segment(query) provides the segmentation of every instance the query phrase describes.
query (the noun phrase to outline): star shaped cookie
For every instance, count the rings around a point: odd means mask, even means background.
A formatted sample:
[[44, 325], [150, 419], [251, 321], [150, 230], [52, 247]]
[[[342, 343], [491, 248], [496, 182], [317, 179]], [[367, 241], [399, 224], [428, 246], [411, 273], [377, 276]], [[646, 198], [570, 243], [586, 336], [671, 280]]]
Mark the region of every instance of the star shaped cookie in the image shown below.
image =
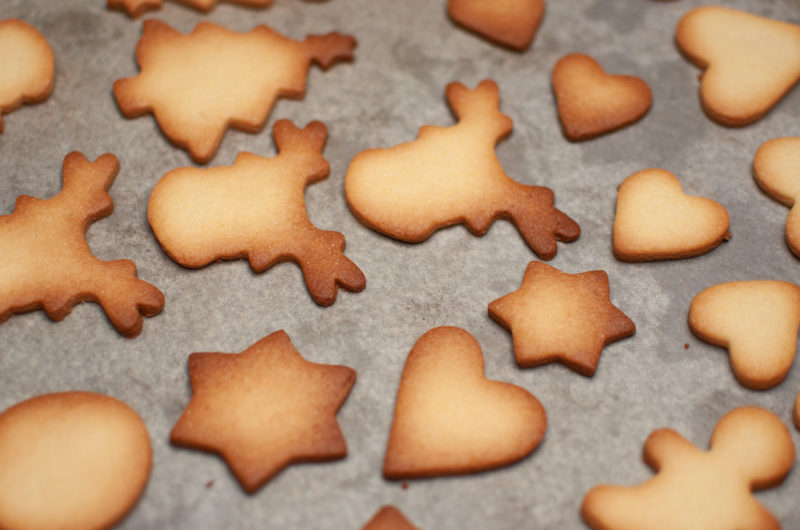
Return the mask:
[[517, 363], [522, 367], [532, 367], [558, 360], [579, 373], [589, 376], [594, 374], [603, 346], [634, 334], [635, 323], [610, 302], [608, 277], [606, 272], [598, 270], [575, 274], [567, 274], [541, 262], [531, 262], [527, 268], [520, 289], [489, 303], [489, 316], [512, 333]]
[[246, 492], [253, 493], [290, 463], [335, 460], [347, 455], [346, 443], [336, 420], [336, 413], [348, 395], [356, 379], [356, 372], [349, 367], [317, 364], [305, 360], [293, 346], [289, 337], [284, 331], [277, 331], [262, 339], [240, 354], [211, 353], [193, 353], [189, 358], [189, 373], [194, 395], [172, 430], [170, 440], [174, 445], [217, 453], [223, 457]]

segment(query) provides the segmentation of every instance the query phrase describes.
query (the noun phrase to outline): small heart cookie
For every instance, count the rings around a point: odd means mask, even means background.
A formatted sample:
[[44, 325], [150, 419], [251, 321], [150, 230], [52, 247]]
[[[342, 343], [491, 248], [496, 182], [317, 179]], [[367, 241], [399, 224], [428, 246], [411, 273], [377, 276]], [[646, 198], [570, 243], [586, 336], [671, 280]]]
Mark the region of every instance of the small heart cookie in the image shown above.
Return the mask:
[[382, 507], [361, 530], [419, 530], [404, 515], [399, 509], [391, 505], [387, 505]]
[[689, 60], [706, 71], [702, 76], [700, 95], [704, 109], [713, 120], [728, 126], [742, 126], [756, 121], [765, 115], [800, 79], [800, 26], [758, 16], [745, 12], [718, 6], [704, 6], [689, 11], [680, 21], [676, 29], [676, 44]]
[[693, 257], [708, 252], [730, 237], [728, 214], [724, 207], [712, 200], [684, 194], [679, 180], [670, 172], [660, 169], [646, 169], [629, 176], [619, 187], [613, 233], [613, 248], [615, 257], [620, 261], [635, 262]]
[[490, 1], [480, 0], [450, 0], [448, 6], [448, 12], [453, 21], [465, 28], [501, 45], [520, 51], [524, 51], [530, 46], [542, 17], [544, 9], [545, 0], [494, 0]]
[[465, 330], [454, 327], [439, 327], [426, 332], [412, 348], [405, 365], [397, 396], [395, 412], [384, 463], [384, 475], [388, 480], [471, 473], [507, 465], [531, 453], [543, 438], [546, 427], [545, 409], [532, 394], [512, 384], [488, 380], [484, 376], [483, 355], [477, 341]]
[[788, 245], [794, 254], [800, 257], [800, 210], [793, 208], [800, 195], [800, 137], [786, 137], [771, 140], [762, 145], [755, 154], [753, 169], [755, 180], [765, 193], [783, 204], [792, 208], [787, 218], [785, 232], [785, 237]]
[[788, 281], [743, 281], [723, 283], [707, 288], [694, 298], [689, 309], [688, 322], [693, 333], [703, 340], [715, 345], [728, 348], [734, 374], [741, 384], [752, 389], [769, 389], [781, 383], [789, 372], [795, 356], [798, 331], [800, 327], [800, 287]]
[[557, 61], [552, 73], [552, 82], [557, 102], [559, 116], [565, 136], [572, 141], [586, 140], [621, 128], [640, 120], [649, 110], [652, 99], [651, 91], [647, 83], [636, 77], [606, 74], [600, 65], [591, 57], [581, 54], [570, 54]]

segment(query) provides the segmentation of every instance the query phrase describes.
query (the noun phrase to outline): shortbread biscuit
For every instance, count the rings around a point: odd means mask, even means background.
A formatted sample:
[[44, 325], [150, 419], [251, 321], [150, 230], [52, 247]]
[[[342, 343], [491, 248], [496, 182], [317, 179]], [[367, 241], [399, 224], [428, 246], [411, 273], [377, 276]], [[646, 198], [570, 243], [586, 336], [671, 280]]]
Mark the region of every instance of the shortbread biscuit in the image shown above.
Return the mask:
[[581, 513], [587, 524], [597, 530], [633, 530], [652, 528], [691, 530], [726, 529], [780, 529], [779, 521], [756, 500], [750, 491], [772, 487], [781, 483], [794, 464], [795, 448], [787, 428], [772, 412], [756, 407], [742, 407], [729, 412], [717, 424], [712, 436], [710, 451], [701, 451], [672, 429], [655, 430], [647, 440], [644, 449], [644, 460], [657, 474], [645, 483], [635, 486], [596, 486], [583, 499]]
[[652, 97], [651, 91], [647, 83], [637, 77], [606, 74], [602, 68], [592, 57], [582, 54], [571, 54], [560, 59], [553, 68], [552, 82], [563, 132], [568, 139], [574, 141], [585, 140], [620, 129], [638, 121], [647, 113], [651, 105]]
[[[132, 19], [142, 15], [145, 11], [162, 8], [163, 0], [107, 0], [107, 7], [110, 9], [125, 10]], [[173, 0], [173, 1], [204, 12], [210, 11], [219, 1], [226, 1], [230, 3], [252, 8], [267, 7], [273, 3], [273, 0]]]
[[562, 272], [541, 262], [532, 262], [527, 266], [521, 288], [492, 302], [488, 306], [489, 316], [512, 333], [517, 364], [522, 367], [530, 367], [557, 361], [584, 375], [590, 376], [594, 374], [602, 350], [607, 344], [633, 335], [635, 331], [635, 323], [610, 302], [608, 275], [605, 271], [591, 271], [573, 275]]
[[542, 259], [551, 259], [557, 252], [557, 241], [574, 241], [581, 233], [578, 224], [553, 206], [554, 194], [549, 188], [519, 184], [506, 175], [494, 151], [495, 144], [511, 132], [512, 120], [499, 111], [499, 91], [495, 82], [485, 79], [473, 91], [458, 82], [447, 85], [447, 99], [459, 121], [452, 127], [425, 126], [421, 128], [417, 140], [386, 149], [371, 149], [358, 154], [349, 165], [345, 181], [346, 196], [351, 210], [362, 224], [386, 235], [408, 242], [422, 242], [438, 229], [462, 223], [476, 236], [484, 235], [495, 220], [501, 218], [511, 220], [527, 243]]
[[120, 168], [117, 159], [112, 153], [103, 155], [91, 163], [80, 153], [73, 152], [66, 156], [63, 163], [63, 188], [57, 196], [44, 200], [24, 195], [17, 198], [14, 213], [0, 217], [0, 323], [14, 314], [42, 308], [50, 319], [59, 321], [65, 318], [77, 303], [91, 301], [99, 303], [114, 326], [125, 337], [134, 337], [141, 332], [144, 316], [152, 316], [160, 312], [164, 304], [164, 296], [157, 288], [137, 278], [136, 265], [130, 260], [101, 261], [92, 254], [84, 235], [92, 223], [113, 213], [113, 201], [107, 192]]
[[793, 420], [795, 425], [797, 429], [800, 429], [800, 393], [798, 393], [795, 402], [793, 412]]
[[693, 333], [706, 342], [729, 349], [730, 361], [737, 380], [743, 385], [752, 389], [768, 389], [778, 385], [784, 380], [791, 367], [796, 353], [798, 330], [800, 326], [800, 287], [792, 283], [781, 281], [758, 280], [722, 283], [705, 289], [694, 298], [689, 309], [688, 322]]
[[336, 413], [347, 397], [356, 380], [356, 371], [347, 367], [312, 363], [304, 359], [294, 347], [285, 331], [277, 331], [262, 339], [239, 354], [211, 353], [192, 353], [189, 358], [189, 374], [194, 395], [171, 432], [170, 440], [174, 445], [217, 453], [222, 456], [246, 492], [255, 492], [285, 467], [293, 463], [335, 460], [346, 457], [346, 443], [336, 420]]
[[545, 4], [544, 0], [448, 0], [448, 13], [453, 20], [463, 27], [501, 45], [520, 51], [526, 50], [530, 45], [536, 33], [544, 11]]
[[152, 456], [150, 440], [145, 424], [129, 406], [114, 398], [89, 392], [65, 392], [38, 396], [14, 405], [0, 415], [0, 528], [9, 529], [35, 528], [50, 529], [73, 529], [108, 528], [121, 521], [136, 503], [149, 478]]
[[723, 241], [730, 238], [728, 214], [724, 207], [712, 200], [684, 194], [679, 180], [670, 172], [660, 169], [646, 169], [629, 176], [619, 187], [613, 233], [613, 248], [615, 257], [621, 261], [634, 262], [686, 258], [700, 255], [711, 251]]
[[249, 153], [240, 153], [233, 166], [204, 169], [190, 167], [169, 171], [155, 186], [149, 200], [148, 218], [155, 234], [165, 251], [178, 263], [187, 267], [200, 267], [222, 259], [247, 258], [254, 272], [261, 272], [279, 262], [292, 261], [299, 264], [312, 297], [319, 305], [330, 306], [336, 299], [338, 286], [356, 293], [365, 287], [366, 281], [362, 271], [344, 255], [345, 241], [341, 233], [321, 230], [312, 225], [305, 208], [304, 193], [306, 185], [327, 178], [330, 164], [321, 156], [327, 135], [324, 124], [314, 121], [301, 131], [287, 120], [279, 120], [274, 127], [274, 136], [279, 152], [278, 156], [268, 159]]
[[789, 247], [794, 254], [800, 257], [800, 210], [794, 207], [800, 197], [800, 137], [786, 137], [773, 139], [760, 146], [755, 155], [753, 168], [756, 182], [769, 196], [791, 208], [786, 221], [785, 232], [785, 238]]
[[393, 421], [384, 463], [384, 477], [391, 479], [400, 479], [472, 473], [507, 465], [528, 455], [538, 446], [544, 435], [547, 421], [545, 411], [539, 401], [527, 391], [509, 383], [492, 381], [485, 378], [483, 356], [479, 344], [467, 331], [454, 327], [438, 327], [427, 332], [417, 341], [408, 356], [398, 390]]
[[51, 94], [54, 82], [54, 57], [48, 42], [38, 30], [26, 22], [16, 19], [0, 20], [0, 133], [3, 132], [2, 114], [10, 112], [25, 103], [34, 103], [43, 101]]
[[419, 530], [403, 514], [399, 509], [391, 505], [387, 505], [382, 507], [361, 530]]
[[680, 49], [691, 62], [705, 70], [701, 79], [700, 96], [704, 110], [713, 120], [728, 126], [742, 126], [756, 121], [766, 114], [800, 79], [800, 26], [762, 17], [722, 6], [704, 6], [690, 10], [680, 21], [676, 29], [676, 40]]
[[143, 34], [136, 48], [136, 55], [141, 71], [136, 77], [115, 81], [113, 91], [120, 109], [127, 119], [153, 113], [163, 132], [174, 145], [187, 149], [195, 163], [208, 163], [214, 155], [228, 127], [252, 133], [262, 130], [276, 98], [282, 97], [299, 99], [304, 96], [307, 71], [312, 61], [325, 70], [341, 60], [351, 60], [356, 43], [354, 38], [334, 33], [324, 36], [310, 36], [301, 42], [289, 39], [265, 26], [259, 26], [248, 33], [236, 33], [208, 22], [200, 22], [191, 34], [185, 35], [156, 20], [146, 20], [143, 25]]

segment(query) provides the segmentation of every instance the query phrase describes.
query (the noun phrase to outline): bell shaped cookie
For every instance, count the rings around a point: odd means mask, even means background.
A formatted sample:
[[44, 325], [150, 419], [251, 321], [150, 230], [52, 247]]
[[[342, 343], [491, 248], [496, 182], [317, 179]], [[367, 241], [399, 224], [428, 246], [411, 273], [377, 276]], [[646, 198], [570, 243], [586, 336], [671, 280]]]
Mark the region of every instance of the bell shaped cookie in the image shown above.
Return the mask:
[[785, 232], [785, 238], [789, 247], [794, 254], [800, 257], [800, 210], [794, 207], [800, 195], [800, 137], [786, 137], [773, 139], [763, 144], [756, 152], [753, 167], [755, 180], [765, 193], [776, 200], [791, 208], [786, 221]]

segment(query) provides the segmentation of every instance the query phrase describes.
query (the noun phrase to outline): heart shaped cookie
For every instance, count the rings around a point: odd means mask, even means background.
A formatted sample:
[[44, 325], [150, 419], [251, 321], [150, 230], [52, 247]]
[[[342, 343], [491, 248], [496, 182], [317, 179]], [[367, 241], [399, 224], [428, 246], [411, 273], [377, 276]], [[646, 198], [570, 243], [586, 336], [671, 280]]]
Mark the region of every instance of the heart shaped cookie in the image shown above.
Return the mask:
[[570, 54], [557, 61], [552, 73], [552, 83], [557, 102], [559, 116], [565, 136], [572, 141], [586, 140], [621, 128], [637, 121], [645, 115], [650, 107], [652, 99], [651, 91], [647, 83], [636, 77], [606, 74], [600, 65], [591, 57], [581, 54]]
[[526, 50], [530, 45], [534, 37], [544, 11], [544, 0], [449, 0], [448, 9], [449, 14], [453, 21], [465, 28], [501, 45], [520, 51]]
[[785, 235], [787, 243], [794, 254], [800, 257], [800, 210], [793, 208], [800, 196], [800, 137], [786, 137], [771, 140], [762, 145], [756, 153], [753, 166], [755, 179], [759, 186], [771, 197], [787, 206], [792, 207], [786, 222]]
[[465, 330], [454, 327], [439, 327], [426, 332], [413, 347], [406, 362], [398, 391], [394, 417], [384, 463], [384, 476], [390, 480], [470, 473], [504, 466], [520, 459], [532, 452], [543, 438], [546, 427], [546, 412], [536, 398], [525, 390], [512, 384], [488, 380], [484, 376], [483, 356], [477, 341]]
[[757, 16], [749, 13], [719, 6], [704, 6], [689, 11], [680, 21], [676, 29], [676, 41], [679, 48], [691, 62], [706, 70], [702, 77], [700, 95], [704, 109], [713, 120], [728, 126], [742, 126], [756, 121], [766, 114], [800, 79], [800, 26]]
[[613, 248], [615, 257], [620, 261], [635, 262], [685, 258], [704, 254], [729, 238], [729, 216], [724, 207], [712, 200], [684, 194], [679, 180], [670, 172], [660, 169], [646, 169], [629, 176], [619, 187], [613, 233]]
[[798, 331], [800, 327], [800, 287], [790, 282], [762, 280], [722, 283], [705, 289], [694, 298], [689, 309], [688, 323], [693, 333], [706, 342], [728, 349], [734, 374], [741, 384], [752, 389], [769, 389], [781, 383], [789, 372], [795, 356]]

